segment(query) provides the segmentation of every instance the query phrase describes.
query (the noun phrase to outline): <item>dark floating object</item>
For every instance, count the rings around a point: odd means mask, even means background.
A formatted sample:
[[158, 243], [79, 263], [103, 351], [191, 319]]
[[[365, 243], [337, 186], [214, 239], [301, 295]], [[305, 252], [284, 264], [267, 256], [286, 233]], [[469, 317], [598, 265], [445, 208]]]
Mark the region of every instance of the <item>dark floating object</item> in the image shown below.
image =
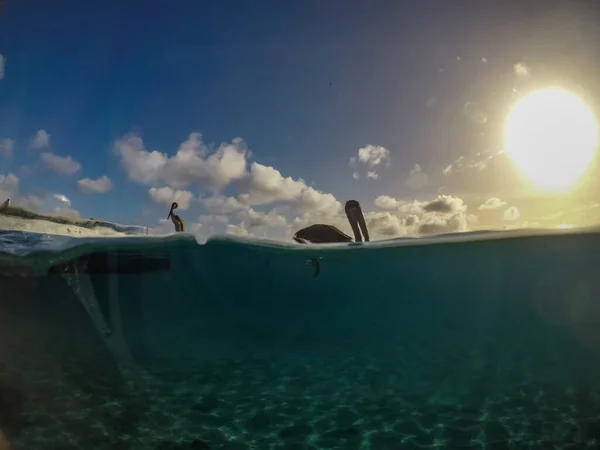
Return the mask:
[[177, 202], [173, 202], [170, 209], [167, 219], [171, 219], [175, 227], [175, 231], [178, 232], [185, 232], [185, 223], [182, 218], [178, 215], [174, 213], [174, 210], [178, 208], [178, 204]]
[[10, 207], [10, 199], [6, 199], [2, 204], [1, 206], [0, 204], [0, 209], [2, 209]]
[[[315, 224], [304, 228], [295, 233], [293, 239], [299, 243], [332, 243], [353, 242], [351, 237], [332, 225], [320, 224]], [[355, 237], [354, 242], [363, 242], [363, 236], [365, 242], [369, 242], [369, 235], [365, 220], [359, 202], [355, 200], [349, 200], [345, 206], [346, 215], [349, 221]]]

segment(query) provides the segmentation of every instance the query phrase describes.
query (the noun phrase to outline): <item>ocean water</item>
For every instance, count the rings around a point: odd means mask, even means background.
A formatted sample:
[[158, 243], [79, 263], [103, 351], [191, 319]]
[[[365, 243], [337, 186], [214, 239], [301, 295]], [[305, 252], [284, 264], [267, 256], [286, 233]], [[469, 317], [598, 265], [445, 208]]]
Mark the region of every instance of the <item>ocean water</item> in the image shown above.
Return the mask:
[[200, 246], [191, 236], [79, 238], [15, 231], [0, 231], [0, 428], [16, 450], [120, 449], [341, 450], [450, 449], [596, 449], [600, 444], [600, 239], [598, 230], [476, 233], [362, 244], [303, 245], [216, 238]]

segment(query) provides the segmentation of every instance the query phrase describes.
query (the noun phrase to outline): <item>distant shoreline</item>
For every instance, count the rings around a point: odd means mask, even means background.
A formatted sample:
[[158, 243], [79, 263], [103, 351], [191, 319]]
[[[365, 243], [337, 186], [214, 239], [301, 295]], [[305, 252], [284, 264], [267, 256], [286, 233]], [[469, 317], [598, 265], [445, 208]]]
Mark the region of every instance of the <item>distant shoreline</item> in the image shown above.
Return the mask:
[[141, 231], [147, 227], [135, 226], [125, 226], [116, 224], [93, 218], [87, 219], [76, 219], [58, 215], [37, 213], [20, 207], [6, 206], [0, 206], [0, 215], [4, 215], [29, 220], [42, 220], [58, 224], [75, 226], [89, 229], [93, 229], [99, 227], [107, 228], [117, 232], [127, 233], [131, 233], [135, 230], [138, 232], [134, 234], [148, 234]]

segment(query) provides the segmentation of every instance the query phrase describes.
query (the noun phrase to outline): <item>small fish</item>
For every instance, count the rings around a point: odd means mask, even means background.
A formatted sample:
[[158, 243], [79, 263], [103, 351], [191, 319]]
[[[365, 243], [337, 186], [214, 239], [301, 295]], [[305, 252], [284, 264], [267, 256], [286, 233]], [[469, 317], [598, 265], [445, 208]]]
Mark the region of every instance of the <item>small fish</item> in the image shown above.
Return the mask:
[[313, 270], [313, 277], [318, 277], [320, 273], [320, 260], [322, 260], [322, 256], [317, 258], [311, 258], [306, 261], [305, 264], [308, 265], [312, 266]]

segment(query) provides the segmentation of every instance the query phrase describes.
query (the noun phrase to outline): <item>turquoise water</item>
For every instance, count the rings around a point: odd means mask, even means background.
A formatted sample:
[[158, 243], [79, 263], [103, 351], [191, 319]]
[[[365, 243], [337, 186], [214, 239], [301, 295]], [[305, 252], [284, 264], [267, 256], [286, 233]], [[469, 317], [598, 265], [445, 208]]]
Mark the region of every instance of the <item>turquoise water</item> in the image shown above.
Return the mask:
[[393, 449], [509, 449], [598, 448], [600, 438], [600, 233], [588, 231], [522, 235], [499, 233], [444, 236], [427, 241], [402, 240], [356, 245], [305, 246], [218, 239], [199, 246], [190, 236], [80, 239], [14, 232], [0, 233], [0, 406], [0, 427], [16, 449], [286, 449], [388, 450]]

